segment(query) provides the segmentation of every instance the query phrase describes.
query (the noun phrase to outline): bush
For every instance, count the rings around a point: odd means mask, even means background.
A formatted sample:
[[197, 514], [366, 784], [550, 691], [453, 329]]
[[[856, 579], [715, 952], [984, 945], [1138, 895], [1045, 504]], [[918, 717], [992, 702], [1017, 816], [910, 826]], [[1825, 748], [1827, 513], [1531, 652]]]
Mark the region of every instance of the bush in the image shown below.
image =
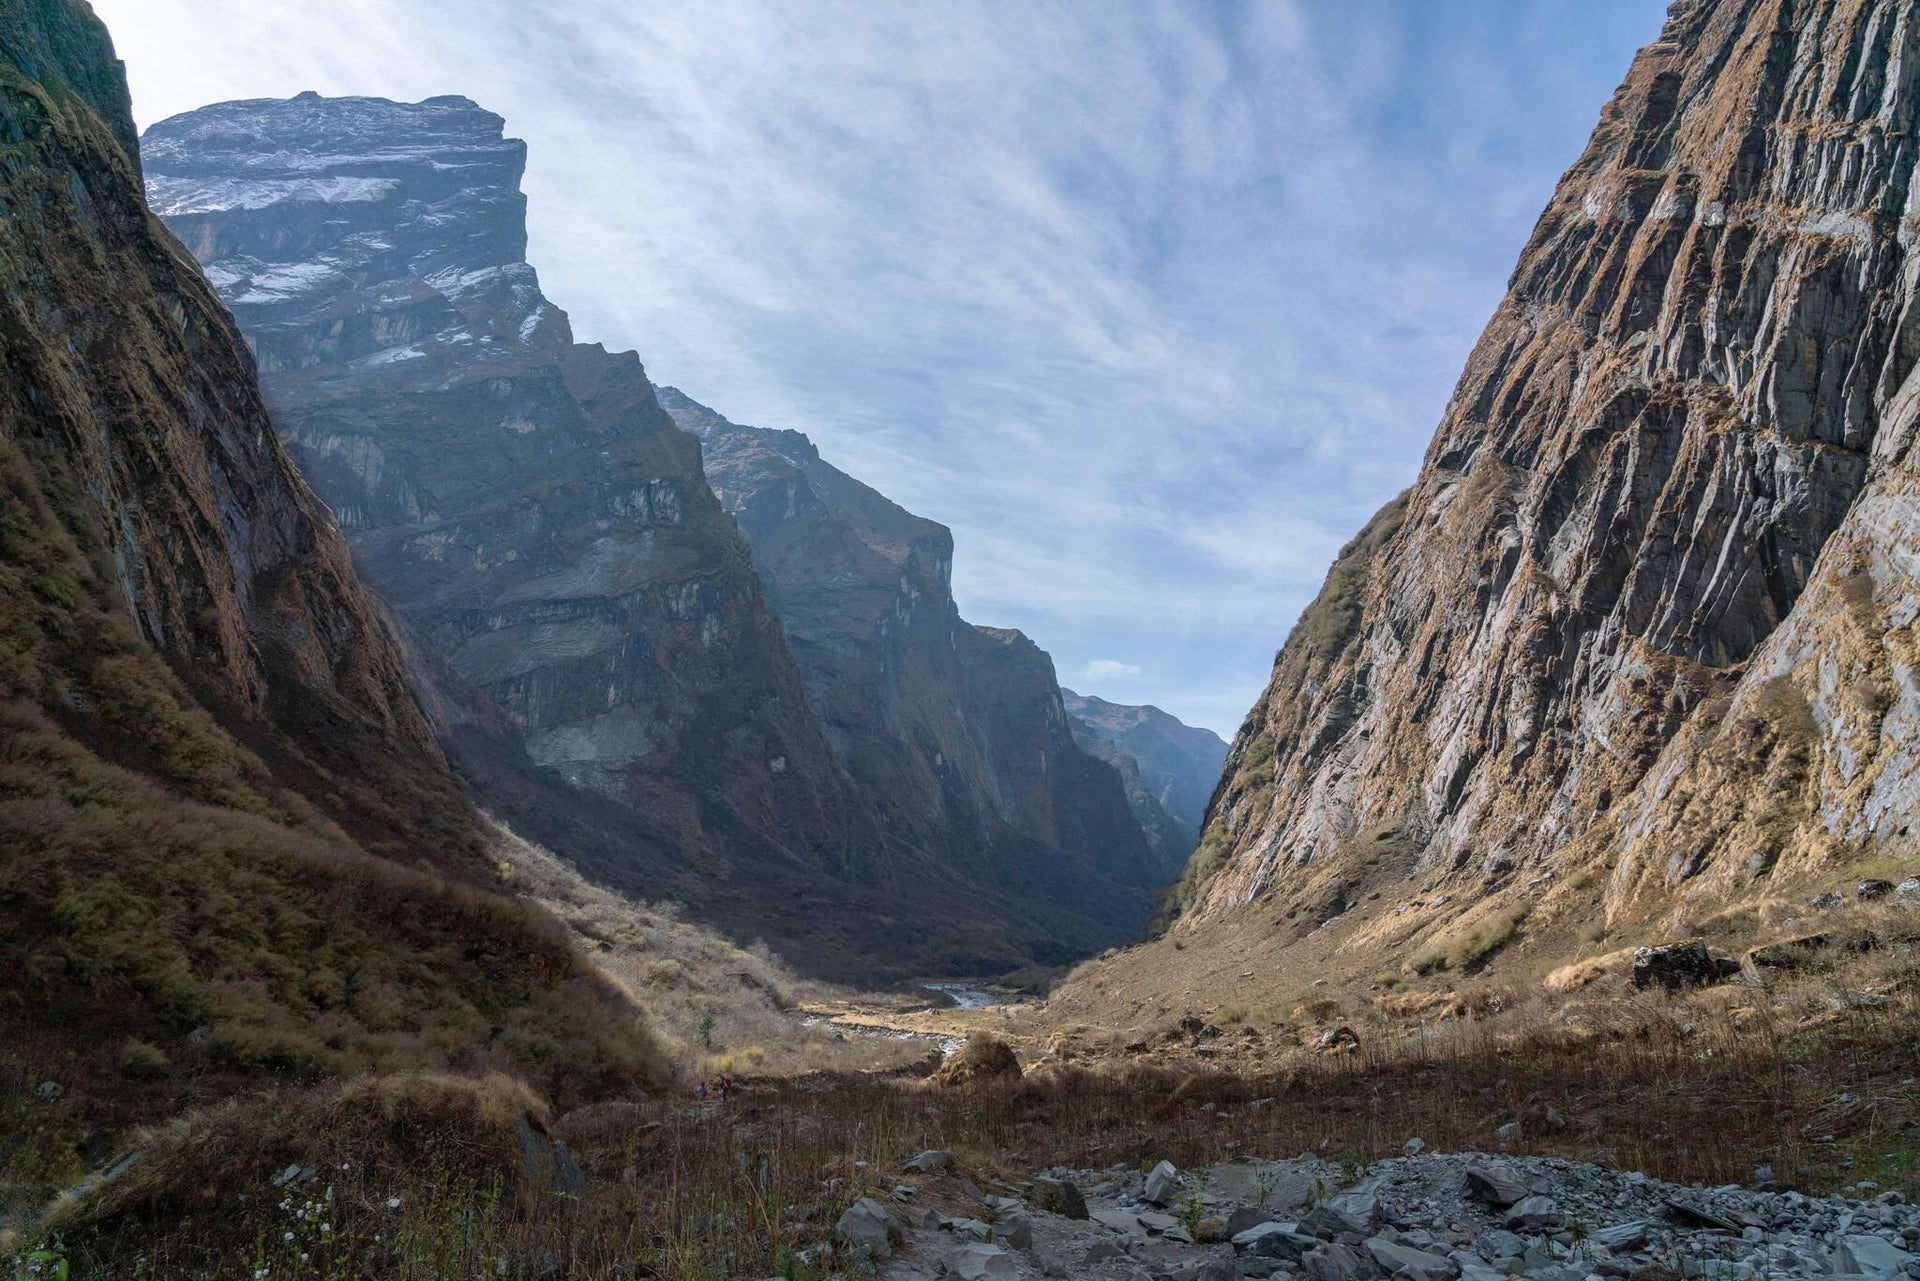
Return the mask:
[[170, 1067], [168, 1056], [158, 1047], [149, 1042], [137, 1039], [130, 1039], [123, 1043], [118, 1055], [118, 1068], [121, 1074], [131, 1079], [142, 1080], [158, 1079], [166, 1075]]

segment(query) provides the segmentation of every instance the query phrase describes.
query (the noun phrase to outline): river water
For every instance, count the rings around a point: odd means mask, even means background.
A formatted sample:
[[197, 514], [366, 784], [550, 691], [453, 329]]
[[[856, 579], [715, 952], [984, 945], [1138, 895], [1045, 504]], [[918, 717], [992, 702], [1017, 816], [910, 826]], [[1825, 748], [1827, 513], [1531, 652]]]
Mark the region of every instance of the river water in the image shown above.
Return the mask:
[[964, 982], [954, 981], [942, 981], [921, 984], [923, 989], [944, 994], [960, 1009], [982, 1009], [1005, 1003], [1005, 998], [1001, 995]]

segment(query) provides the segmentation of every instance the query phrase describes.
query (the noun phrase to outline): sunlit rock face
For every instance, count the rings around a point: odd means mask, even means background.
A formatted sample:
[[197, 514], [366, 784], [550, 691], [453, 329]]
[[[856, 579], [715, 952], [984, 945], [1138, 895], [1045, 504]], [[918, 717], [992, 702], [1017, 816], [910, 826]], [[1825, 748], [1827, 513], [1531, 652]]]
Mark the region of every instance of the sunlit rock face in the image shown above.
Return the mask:
[[1486, 903], [1538, 904], [1590, 885], [1615, 923], [1797, 885], [1861, 851], [1911, 856], [1920, 693], [1913, 650], [1920, 488], [1913, 461], [1920, 327], [1915, 301], [1914, 117], [1920, 94], [1920, 10], [1862, 0], [1681, 0], [1658, 40], [1644, 49], [1543, 215], [1438, 429], [1417, 481], [1349, 547], [1278, 657], [1272, 682], [1237, 738], [1186, 897], [1192, 925], [1259, 901], [1330, 898], [1339, 884], [1389, 870], [1450, 907], [1412, 910], [1396, 937], [1413, 943]]
[[[763, 546], [762, 493], [734, 521], [707, 482], [699, 440], [668, 416], [635, 355], [579, 344], [525, 260], [524, 144], [502, 136], [502, 119], [459, 97], [415, 103], [302, 97], [221, 104], [155, 125], [146, 136], [150, 198], [213, 279], [257, 353], [278, 431], [346, 534], [361, 572], [405, 620], [447, 736], [488, 803], [605, 879], [689, 906], [737, 933], [767, 937], [804, 968], [841, 977], [976, 972], [1066, 961], [1139, 934], [1163, 879], [1113, 769], [1074, 748], [1048, 657], [1018, 635], [979, 632], [957, 619], [946, 584], [952, 540], [845, 477], [814, 465], [805, 482], [852, 504]], [[848, 590], [806, 598], [804, 584], [830, 566], [859, 580]]]
[[505, 721], [538, 770], [633, 811], [689, 865], [751, 855], [885, 880], [883, 845], [857, 808], [816, 727], [742, 541], [701, 477], [699, 449], [660, 409], [637, 356], [574, 343], [566, 314], [543, 297], [525, 257], [524, 143], [502, 137], [502, 119], [459, 97], [409, 104], [307, 95], [290, 100], [225, 103], [158, 124], [146, 134], [150, 200], [202, 263], [256, 350], [281, 435], [347, 535], [360, 569], [452, 678], [446, 713], [456, 721]]
[[960, 617], [950, 586], [955, 544], [946, 527], [915, 515], [825, 461], [805, 434], [736, 425], [671, 387], [658, 393], [669, 414], [704, 446], [707, 478], [745, 535], [827, 737], [888, 831], [929, 858], [987, 882], [1102, 919], [1143, 925], [1154, 894], [1179, 872], [1165, 867], [1134, 814], [1119, 772], [1075, 743], [1050, 657], [1019, 631], [977, 627]]

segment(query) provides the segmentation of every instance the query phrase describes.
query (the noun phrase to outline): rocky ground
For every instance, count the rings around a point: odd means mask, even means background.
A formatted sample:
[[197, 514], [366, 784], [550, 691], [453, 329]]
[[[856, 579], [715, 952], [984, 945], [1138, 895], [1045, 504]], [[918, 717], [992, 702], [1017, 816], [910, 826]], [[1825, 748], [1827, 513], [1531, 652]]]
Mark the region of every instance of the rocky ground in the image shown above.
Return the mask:
[[929, 1152], [908, 1163], [890, 1200], [864, 1199], [851, 1206], [833, 1227], [834, 1242], [801, 1264], [877, 1268], [884, 1281], [928, 1281], [935, 1278], [1098, 1278], [1104, 1281], [1229, 1281], [1233, 1278], [1303, 1277], [1319, 1281], [1396, 1277], [1424, 1281], [1490, 1281], [1505, 1276], [1557, 1281], [1851, 1277], [1920, 1278], [1920, 1208], [1868, 1181], [1825, 1199], [1772, 1189], [1770, 1169], [1756, 1169], [1751, 1186], [1684, 1187], [1597, 1165], [1551, 1158], [1426, 1153], [1416, 1138], [1404, 1156], [1357, 1169], [1310, 1157], [1287, 1161], [1239, 1160], [1187, 1172], [1162, 1161], [1152, 1169], [1052, 1170], [1030, 1183], [982, 1186], [958, 1172], [949, 1153]]

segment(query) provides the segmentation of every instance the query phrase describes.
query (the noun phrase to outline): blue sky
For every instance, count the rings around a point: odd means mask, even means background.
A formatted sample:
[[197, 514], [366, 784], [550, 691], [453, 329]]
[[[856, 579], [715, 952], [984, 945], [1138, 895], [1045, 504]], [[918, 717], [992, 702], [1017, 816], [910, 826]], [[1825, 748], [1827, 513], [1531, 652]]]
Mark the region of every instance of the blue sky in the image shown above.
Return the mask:
[[1657, 35], [1665, 0], [1240, 0], [1219, 4], [1133, 0], [650, 0], [92, 0], [115, 34], [142, 125], [215, 100], [317, 91], [408, 99], [462, 92], [501, 114], [529, 144], [530, 258], [583, 340], [639, 350], [651, 373], [740, 422], [807, 430], [831, 461], [956, 533], [956, 592], [970, 620], [1023, 628], [1054, 655], [1064, 683], [1120, 702], [1150, 702], [1230, 736], [1265, 680], [1273, 654], [1339, 547], [1380, 503], [1411, 481], [1458, 372], [1555, 180], [1576, 155], [1637, 47]]

